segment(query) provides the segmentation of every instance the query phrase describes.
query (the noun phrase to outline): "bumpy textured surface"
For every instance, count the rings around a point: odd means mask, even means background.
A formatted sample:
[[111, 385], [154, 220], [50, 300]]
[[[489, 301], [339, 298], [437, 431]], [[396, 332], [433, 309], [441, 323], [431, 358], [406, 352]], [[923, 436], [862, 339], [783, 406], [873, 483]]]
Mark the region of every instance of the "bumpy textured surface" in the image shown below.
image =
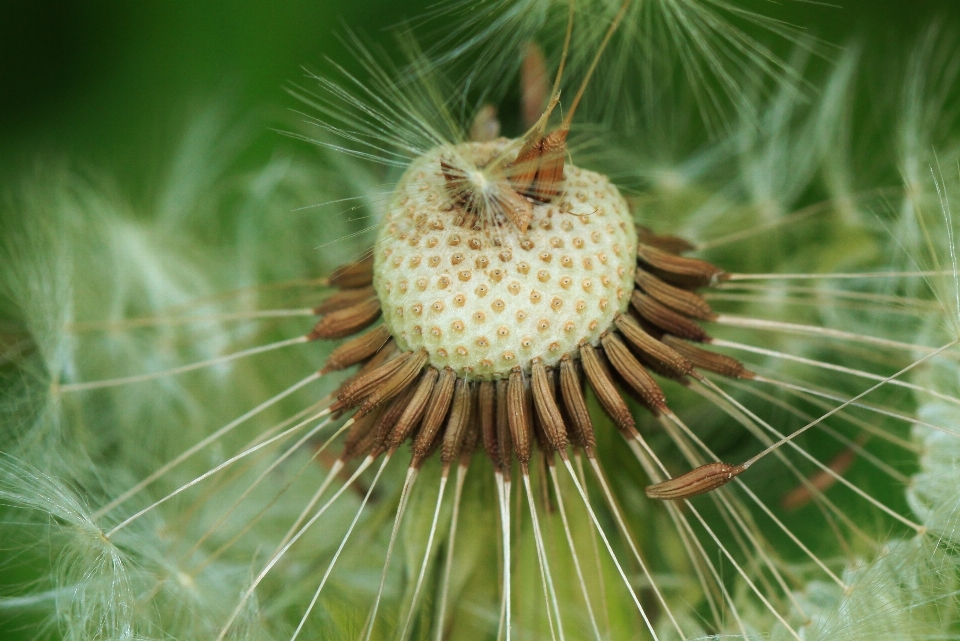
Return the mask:
[[561, 193], [549, 203], [535, 205], [532, 224], [524, 236], [509, 223], [475, 229], [456, 222], [463, 212], [452, 198], [441, 170], [440, 160], [453, 154], [480, 164], [508, 142], [501, 140], [488, 143], [465, 143], [454, 149], [434, 149], [413, 162], [399, 183], [391, 201], [375, 247], [374, 285], [382, 305], [384, 320], [402, 349], [427, 348], [430, 363], [436, 367], [451, 366], [459, 375], [482, 379], [503, 378], [518, 364], [528, 371], [531, 360], [540, 356], [549, 366], [574, 349], [583, 339], [595, 344], [616, 314], [628, 307], [636, 260], [636, 231], [626, 202], [605, 176], [567, 164]]

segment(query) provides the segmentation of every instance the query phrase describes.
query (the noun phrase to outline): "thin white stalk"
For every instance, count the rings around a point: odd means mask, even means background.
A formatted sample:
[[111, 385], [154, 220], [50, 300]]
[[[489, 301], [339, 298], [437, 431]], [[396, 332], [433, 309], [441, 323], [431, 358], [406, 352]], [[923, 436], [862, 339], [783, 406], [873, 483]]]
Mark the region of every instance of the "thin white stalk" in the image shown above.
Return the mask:
[[418, 475], [418, 469], [411, 466], [407, 470], [405, 481], [402, 490], [392, 531], [387, 550], [385, 561], [377, 594], [373, 607], [369, 616], [364, 637], [365, 641], [369, 641], [376, 623], [376, 617], [384, 588], [387, 574], [392, 556], [393, 549], [411, 489]]
[[507, 641], [511, 640], [511, 558], [510, 535], [510, 481], [504, 479], [502, 474], [498, 472], [496, 479], [498, 486], [498, 499], [500, 506], [501, 533], [503, 552], [503, 589], [500, 622], [497, 637], [498, 641], [503, 633]]
[[449, 595], [449, 585], [454, 556], [453, 555], [455, 545], [461, 498], [467, 469], [467, 465], [462, 464], [458, 466], [455, 485], [454, 498], [444, 566], [444, 570], [440, 590], [440, 602], [436, 619], [436, 632], [435, 641], [442, 641], [445, 624], [446, 612]]
[[[776, 435], [780, 440], [770, 445], [766, 449], [743, 464], [749, 466], [767, 454], [775, 451], [782, 445], [786, 444], [820, 469], [853, 491], [862, 498], [896, 520], [919, 533], [926, 532], [926, 527], [911, 521], [877, 500], [821, 462], [791, 440], [801, 432], [817, 423], [810, 423], [789, 435], [784, 435], [767, 423], [758, 417], [732, 397], [726, 394], [710, 380], [704, 379], [705, 383], [713, 389], [724, 395], [732, 404], [770, 432]], [[826, 418], [849, 403], [840, 406], [833, 411], [823, 415], [818, 421]], [[864, 394], [868, 393], [878, 386], [868, 389]]]
[[312, 316], [316, 315], [313, 309], [309, 308], [293, 309], [255, 310], [241, 312], [200, 315], [178, 315], [145, 317], [103, 322], [99, 321], [79, 322], [68, 324], [64, 329], [75, 333], [100, 331], [105, 332], [124, 331], [129, 329], [146, 328], [158, 326], [172, 326], [208, 322], [227, 322], [241, 320], [249, 320]]
[[744, 328], [781, 332], [789, 334], [794, 334], [827, 338], [912, 352], [931, 353], [939, 349], [920, 345], [865, 335], [812, 325], [743, 317], [724, 314], [720, 314], [712, 321], [722, 325]]
[[410, 609], [406, 618], [399, 637], [403, 641], [406, 639], [418, 602], [420, 592], [430, 556], [435, 535], [443, 496], [448, 479], [448, 475], [445, 470], [441, 477], [436, 504], [420, 569], [418, 575], [410, 605]]
[[[110, 538], [129, 524], [169, 500], [220, 471], [273, 443], [286, 438], [306, 425], [321, 417], [321, 414], [317, 414], [282, 432], [254, 446], [243, 451], [179, 487], [126, 519], [115, 526], [105, 534], [106, 538]], [[330, 423], [330, 418], [322, 421], [308, 432], [308, 436], [314, 435]]]
[[[749, 637], [735, 602], [729, 593], [721, 576], [686, 517], [673, 502], [667, 501], [666, 507], [674, 523], [682, 526], [687, 538], [694, 546], [708, 568], [715, 584], [721, 592], [724, 600], [736, 622], [743, 639], [748, 639]], [[642, 438], [628, 440], [628, 445], [653, 482], [659, 482], [667, 478], [666, 468], [650, 447]], [[722, 621], [717, 620], [718, 628], [722, 628]], [[661, 470], [654, 469], [653, 461]]]
[[320, 583], [309, 605], [289, 641], [295, 641], [316, 603], [332, 571], [334, 566], [352, 533], [385, 467], [390, 457], [386, 456], [370, 485], [347, 531], [341, 541], [333, 557], [328, 565]]
[[[773, 350], [743, 344], [726, 340], [714, 338], [711, 344], [715, 346], [731, 348], [813, 366], [819, 368], [846, 374], [875, 381], [882, 381], [886, 380], [884, 376], [861, 370], [789, 354]], [[890, 380], [888, 384], [921, 392], [949, 402], [960, 405], [960, 399], [922, 386], [899, 380]]]
[[549, 470], [556, 497], [567, 542], [569, 547], [590, 622], [596, 639], [600, 641], [601, 635], [595, 617], [586, 583], [581, 567], [567, 517], [555, 466], [549, 465]]
[[158, 372], [79, 383], [60, 385], [55, 391], [63, 393], [85, 391], [142, 382], [180, 374], [224, 363], [250, 356], [294, 345], [308, 342], [308, 336], [301, 336], [256, 347], [226, 355]]
[[[568, 459], [564, 463], [572, 479], [589, 514], [594, 526], [599, 534], [615, 566], [630, 594], [648, 630], [651, 634], [654, 641], [658, 641], [658, 637], [629, 580], [614, 552], [612, 547], [595, 514], [583, 487], [580, 484]], [[685, 638], [681, 632], [681, 638]]]
[[[547, 618], [550, 629], [552, 639], [556, 640], [558, 634], [561, 641], [563, 641], [564, 637], [560, 614], [553, 583], [544, 546], [531, 487], [529, 473], [524, 471], [522, 475], [531, 517], [542, 583], [544, 591]], [[551, 610], [551, 601], [556, 619], [556, 633]]]
[[[239, 602], [224, 625], [215, 641], [222, 641], [256, 588], [283, 556], [299, 539], [352, 484], [370, 465], [373, 461], [372, 457], [368, 456], [346, 482], [301, 528], [290, 540], [274, 553], [268, 562], [242, 596]], [[381, 466], [381, 471], [390, 458], [386, 456]]]
[[725, 274], [724, 281], [770, 280], [831, 280], [885, 278], [904, 278], [945, 276], [954, 277], [954, 272], [950, 270], [934, 270], [930, 271], [894, 271], [872, 272], [842, 273], [787, 273], [783, 274], [773, 273], [741, 274], [742, 273]]
[[96, 520], [120, 505], [164, 475], [171, 469], [187, 459], [197, 452], [220, 438], [250, 418], [275, 404], [308, 384], [321, 378], [321, 374], [314, 373], [305, 378], [250, 410], [222, 427], [156, 470], [147, 477], [95, 512], [91, 517]]
[[[847, 585], [811, 550], [784, 524], [769, 509], [740, 479], [735, 479], [740, 487], [746, 489], [749, 496], [800, 549], [833, 581], [843, 590], [849, 589]], [[667, 417], [684, 432], [708, 457], [714, 461], [720, 460], [712, 450], [682, 421], [675, 415], [671, 413]], [[696, 465], [702, 464], [702, 460], [691, 455], [690, 460], [691, 464]], [[748, 537], [753, 538], [745, 525], [741, 525]], [[764, 555], [761, 546], [757, 544], [757, 552]], [[784, 588], [788, 598], [792, 598], [790, 591]], [[732, 509], [728, 504], [727, 508], [733, 514]]]
[[[610, 620], [605, 585], [606, 583], [603, 578], [603, 571], [596, 531], [592, 528], [588, 528], [594, 565], [597, 573], [598, 580], [597, 582], [599, 595], [600, 607], [603, 613], [607, 631], [612, 628]], [[573, 457], [575, 462], [577, 474], [581, 484], [586, 488], [586, 477], [583, 465], [582, 457], [580, 451], [575, 451]]]

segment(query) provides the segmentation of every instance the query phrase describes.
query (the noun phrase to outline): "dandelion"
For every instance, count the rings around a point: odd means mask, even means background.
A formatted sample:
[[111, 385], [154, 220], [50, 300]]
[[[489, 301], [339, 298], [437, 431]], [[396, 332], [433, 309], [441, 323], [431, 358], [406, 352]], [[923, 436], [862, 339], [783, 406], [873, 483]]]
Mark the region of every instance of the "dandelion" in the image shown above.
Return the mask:
[[[12, 192], [4, 207], [4, 451], [0, 481], [9, 572], [23, 576], [0, 607], [34, 636], [74, 638], [413, 638], [446, 639], [945, 638], [956, 632], [956, 361], [960, 304], [951, 199], [958, 188], [925, 149], [940, 86], [907, 88], [898, 165], [907, 187], [892, 196], [861, 188], [842, 151], [853, 143], [842, 100], [853, 86], [857, 52], [845, 53], [816, 98], [803, 89], [805, 50], [783, 64], [718, 15], [750, 16], [723, 2], [626, 2], [603, 8], [599, 32], [579, 3], [494, 3], [470, 14], [426, 55], [404, 39], [414, 61], [393, 73], [360, 48], [370, 79], [313, 77], [316, 89], [294, 89], [313, 114], [295, 137], [315, 141], [328, 155], [324, 164], [278, 159], [240, 182], [217, 174], [218, 164], [203, 161], [171, 182], [153, 222], [142, 222], [110, 192], [58, 169]], [[624, 77], [631, 39], [649, 24], [649, 4], [661, 10], [697, 98], [691, 112], [718, 115], [731, 100], [738, 124], [714, 128], [718, 141], [678, 163], [657, 163], [674, 149], [646, 155], [625, 131], [606, 137], [584, 126], [611, 78]], [[475, 54], [477, 72], [458, 80], [470, 89], [508, 58], [521, 70], [521, 103], [515, 117], [490, 103], [505, 90], [492, 86], [463, 123], [440, 70]], [[557, 17], [559, 42], [532, 44]], [[373, 247], [356, 259], [353, 243], [326, 241], [359, 236]], [[730, 73], [729, 60], [754, 64], [745, 82]], [[929, 46], [911, 59], [915, 70], [942, 53]], [[196, 150], [197, 132], [187, 135], [184, 154]], [[191, 248], [185, 237], [221, 239]], [[508, 26], [505, 47], [490, 44]], [[377, 175], [370, 160], [397, 172]], [[781, 75], [767, 92], [756, 84]]]

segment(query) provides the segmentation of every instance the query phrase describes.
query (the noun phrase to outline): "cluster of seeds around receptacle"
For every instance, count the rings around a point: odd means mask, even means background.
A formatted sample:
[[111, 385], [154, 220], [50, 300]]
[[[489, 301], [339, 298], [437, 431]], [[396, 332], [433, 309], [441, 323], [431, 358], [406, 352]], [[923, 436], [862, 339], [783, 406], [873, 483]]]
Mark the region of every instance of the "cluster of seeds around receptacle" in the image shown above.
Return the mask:
[[[593, 424], [585, 400], [585, 383], [589, 384], [604, 409], [625, 438], [638, 439], [634, 418], [624, 398], [625, 392], [655, 415], [668, 411], [665, 395], [651, 373], [674, 379], [701, 378], [699, 369], [741, 379], [753, 376], [738, 360], [702, 348], [712, 340], [698, 322], [715, 317], [708, 303], [695, 291], [724, 279], [724, 272], [705, 261], [680, 255], [690, 247], [680, 238], [656, 235], [640, 227], [634, 276], [635, 284], [627, 309], [615, 314], [595, 345], [585, 340], [551, 366], [538, 357], [531, 360], [528, 371], [518, 363], [505, 378], [481, 381], [460, 375], [451, 367], [433, 367], [426, 349], [403, 350], [386, 323], [372, 327], [380, 314], [380, 302], [372, 285], [374, 278], [372, 257], [337, 270], [329, 282], [341, 289], [315, 309], [321, 317], [310, 336], [315, 339], [343, 338], [367, 329], [333, 350], [323, 371], [340, 370], [360, 363], [360, 370], [341, 384], [332, 410], [339, 415], [355, 408], [341, 460], [392, 453], [411, 438], [414, 468], [440, 448], [443, 466], [469, 459], [480, 441], [495, 466], [508, 478], [515, 459], [526, 471], [535, 442], [546, 455], [566, 456], [567, 447], [581, 448], [589, 458], [596, 454]], [[685, 498], [716, 488], [743, 471], [743, 467], [714, 462], [646, 490], [651, 497], [667, 499]]]

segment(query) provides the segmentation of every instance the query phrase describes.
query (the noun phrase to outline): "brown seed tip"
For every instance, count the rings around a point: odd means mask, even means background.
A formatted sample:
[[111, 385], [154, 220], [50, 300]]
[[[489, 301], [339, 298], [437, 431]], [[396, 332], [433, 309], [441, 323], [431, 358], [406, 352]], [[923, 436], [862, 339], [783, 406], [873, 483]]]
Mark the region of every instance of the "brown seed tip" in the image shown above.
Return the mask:
[[742, 465], [732, 465], [721, 462], [705, 464], [683, 475], [647, 487], [645, 491], [648, 497], [663, 500], [676, 500], [685, 499], [714, 490], [724, 485], [747, 469]]

